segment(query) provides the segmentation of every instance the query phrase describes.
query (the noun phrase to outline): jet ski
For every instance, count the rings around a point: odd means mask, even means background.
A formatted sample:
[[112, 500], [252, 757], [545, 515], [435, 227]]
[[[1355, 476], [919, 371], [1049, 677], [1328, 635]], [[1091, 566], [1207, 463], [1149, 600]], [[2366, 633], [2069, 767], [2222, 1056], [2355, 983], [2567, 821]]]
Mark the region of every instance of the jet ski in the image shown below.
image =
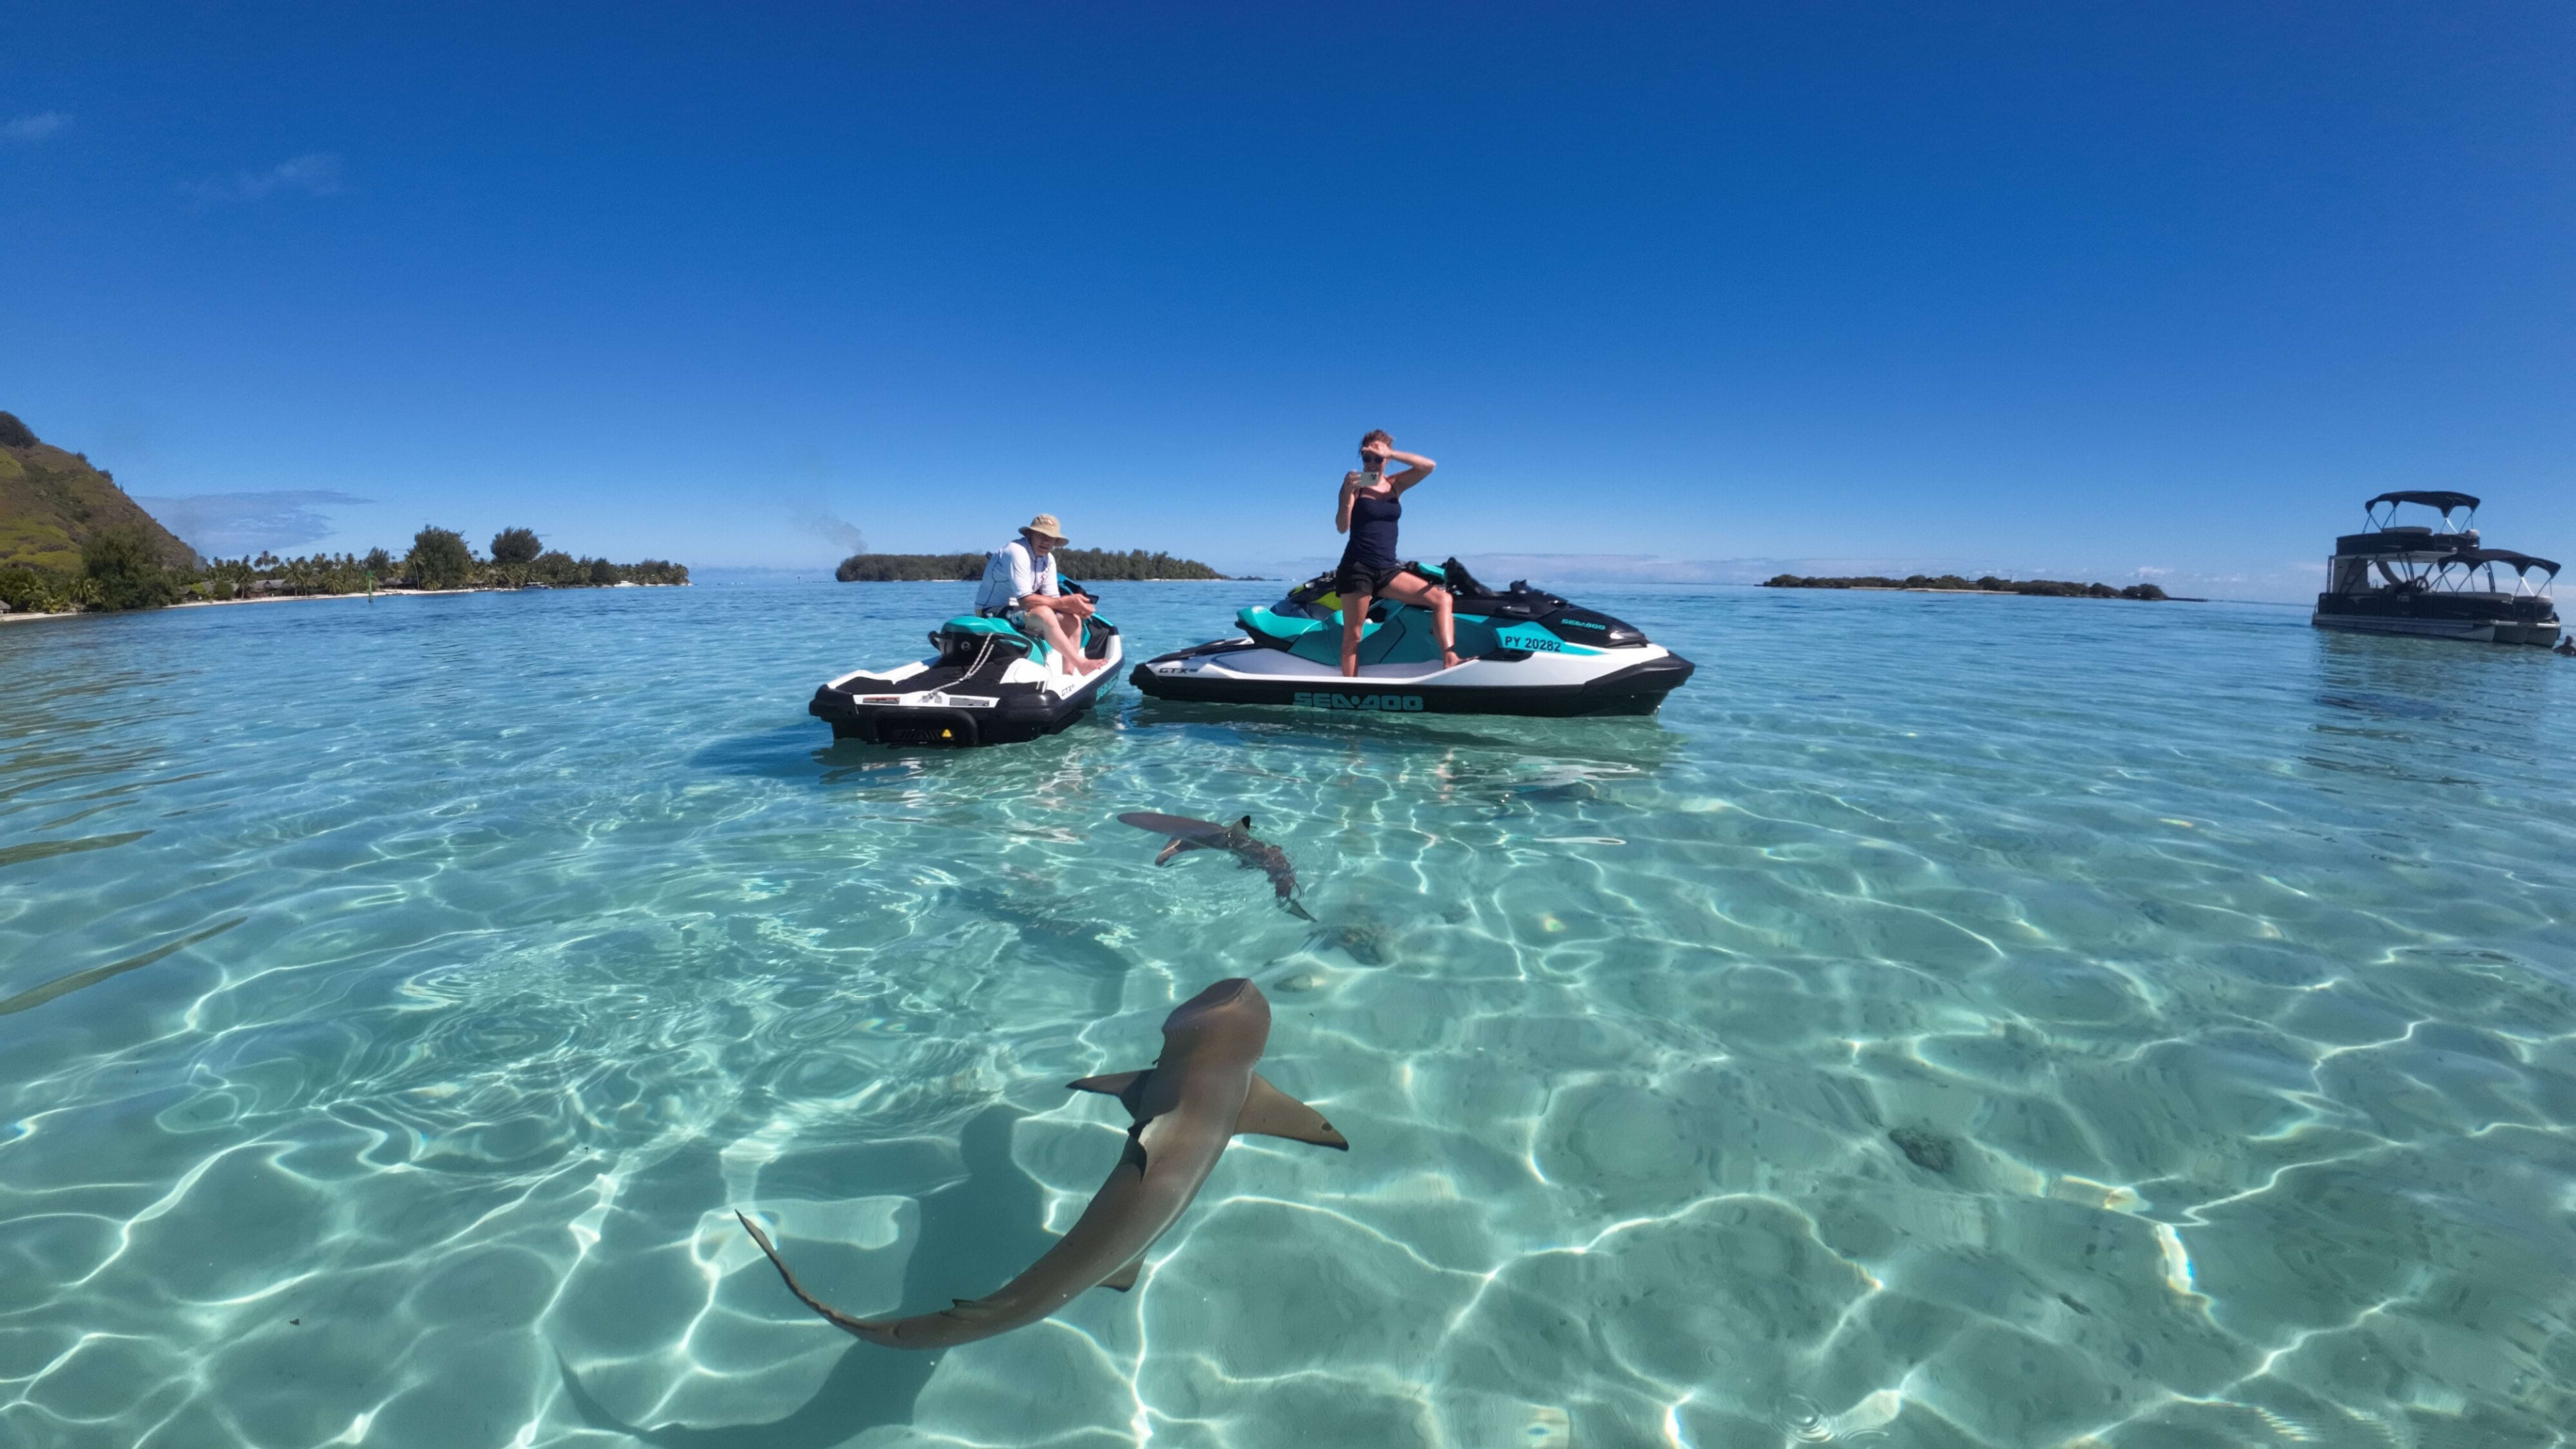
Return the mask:
[[1308, 580], [1274, 604], [1239, 610], [1240, 635], [1165, 654], [1137, 666], [1130, 682], [1155, 699], [1363, 712], [1559, 716], [1654, 713], [1668, 693], [1688, 681], [1696, 667], [1627, 624], [1518, 581], [1507, 590], [1488, 588], [1454, 558], [1436, 567], [1411, 562], [1406, 568], [1452, 593], [1458, 667], [1443, 668], [1429, 610], [1385, 600], [1372, 605], [1359, 648], [1357, 678], [1339, 672], [1343, 626], [1332, 574]]
[[956, 747], [1022, 742], [1060, 731], [1089, 710], [1124, 658], [1119, 630], [1097, 615], [1084, 621], [1083, 653], [1108, 663], [1091, 674], [1076, 676], [1047, 641], [1022, 632], [1002, 618], [970, 615], [950, 619], [928, 634], [933, 654], [883, 672], [857, 671], [821, 685], [809, 705], [809, 713], [830, 723], [835, 737], [895, 746]]

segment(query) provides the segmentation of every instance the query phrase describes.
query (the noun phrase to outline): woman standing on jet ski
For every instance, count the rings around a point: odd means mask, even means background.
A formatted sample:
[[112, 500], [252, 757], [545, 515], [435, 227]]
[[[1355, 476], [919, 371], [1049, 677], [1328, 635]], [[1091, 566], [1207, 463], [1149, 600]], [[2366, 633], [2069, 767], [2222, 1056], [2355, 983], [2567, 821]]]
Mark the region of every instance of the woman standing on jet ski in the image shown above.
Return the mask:
[[[1357, 652], [1372, 599], [1382, 597], [1430, 609], [1445, 668], [1458, 668], [1450, 592], [1406, 571], [1396, 552], [1402, 493], [1429, 476], [1437, 465], [1430, 458], [1394, 450], [1389, 433], [1372, 429], [1360, 442], [1362, 469], [1346, 474], [1339, 496], [1335, 529], [1350, 536], [1336, 572], [1336, 588], [1344, 621], [1340, 671], [1345, 676], [1357, 675]], [[1384, 471], [1389, 459], [1410, 465], [1390, 478]]]

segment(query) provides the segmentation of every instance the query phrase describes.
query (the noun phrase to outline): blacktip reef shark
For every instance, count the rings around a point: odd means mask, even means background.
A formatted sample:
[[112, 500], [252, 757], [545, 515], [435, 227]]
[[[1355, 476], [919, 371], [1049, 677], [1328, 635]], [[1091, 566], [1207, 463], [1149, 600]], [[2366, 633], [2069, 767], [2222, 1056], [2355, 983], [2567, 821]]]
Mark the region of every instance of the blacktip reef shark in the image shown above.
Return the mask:
[[1293, 898], [1297, 878], [1284, 850], [1251, 836], [1252, 816], [1244, 815], [1237, 823], [1225, 824], [1155, 812], [1126, 812], [1116, 817], [1123, 823], [1170, 837], [1154, 864], [1167, 865], [1177, 854], [1194, 849], [1217, 849], [1232, 853], [1242, 868], [1263, 870], [1272, 882], [1281, 906], [1296, 916], [1313, 922], [1315, 918]]
[[1144, 1253], [1171, 1227], [1194, 1199], [1234, 1135], [1255, 1132], [1347, 1151], [1348, 1141], [1313, 1108], [1278, 1090], [1254, 1071], [1269, 1034], [1271, 1010], [1252, 981], [1236, 978], [1217, 982], [1171, 1012], [1163, 1023], [1164, 1049], [1151, 1069], [1075, 1080], [1068, 1088], [1117, 1096], [1134, 1118], [1118, 1163], [1070, 1231], [1023, 1273], [986, 1298], [956, 1300], [951, 1308], [897, 1319], [865, 1320], [837, 1310], [803, 1288], [763, 1230], [739, 1210], [737, 1216], [795, 1296], [825, 1319], [866, 1342], [902, 1349], [936, 1349], [986, 1338], [1043, 1319], [1094, 1285], [1126, 1292], [1136, 1281]]

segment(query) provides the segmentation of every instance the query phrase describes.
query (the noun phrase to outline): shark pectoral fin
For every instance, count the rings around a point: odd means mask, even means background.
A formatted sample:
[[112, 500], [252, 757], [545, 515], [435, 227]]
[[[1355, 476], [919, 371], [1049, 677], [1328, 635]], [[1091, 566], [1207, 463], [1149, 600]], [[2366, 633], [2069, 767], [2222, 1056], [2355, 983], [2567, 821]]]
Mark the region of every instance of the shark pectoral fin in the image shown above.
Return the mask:
[[1152, 1070], [1148, 1068], [1130, 1072], [1089, 1077], [1069, 1083], [1068, 1090], [1095, 1092], [1116, 1097], [1134, 1114]]
[[1315, 922], [1316, 918], [1294, 899], [1283, 896], [1280, 901], [1283, 907], [1298, 918], [1311, 922]]
[[1130, 1291], [1139, 1277], [1144, 1260], [1142, 1254], [1103, 1280], [1099, 1285], [1122, 1293]]
[[1198, 841], [1174, 837], [1155, 858], [1155, 864], [1159, 866], [1166, 864], [1179, 853], [1205, 847]]
[[1348, 1151], [1348, 1142], [1318, 1111], [1281, 1091], [1256, 1073], [1235, 1129], [1237, 1134], [1270, 1135]]

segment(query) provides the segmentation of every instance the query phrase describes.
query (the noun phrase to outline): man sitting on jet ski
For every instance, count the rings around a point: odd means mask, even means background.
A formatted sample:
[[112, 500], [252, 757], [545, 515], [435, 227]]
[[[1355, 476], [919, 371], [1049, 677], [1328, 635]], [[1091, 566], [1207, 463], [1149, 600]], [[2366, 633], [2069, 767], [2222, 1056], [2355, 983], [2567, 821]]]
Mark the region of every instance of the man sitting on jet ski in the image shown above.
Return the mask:
[[[1339, 496], [1335, 530], [1350, 535], [1334, 580], [1343, 619], [1341, 674], [1357, 677], [1357, 654], [1373, 598], [1384, 597], [1428, 608], [1434, 616], [1434, 637], [1440, 645], [1444, 668], [1458, 668], [1450, 592], [1406, 571], [1396, 551], [1402, 494], [1429, 476], [1437, 464], [1425, 456], [1394, 451], [1389, 433], [1372, 429], [1360, 442], [1361, 470], [1346, 473]], [[1389, 459], [1409, 464], [1406, 470], [1389, 478], [1383, 471]]]
[[978, 615], [1003, 618], [1020, 632], [1045, 639], [1077, 677], [1105, 667], [1107, 661], [1088, 659], [1081, 646], [1083, 620], [1095, 612], [1088, 596], [1063, 593], [1052, 552], [1068, 543], [1054, 514], [1040, 513], [1020, 531], [1020, 537], [990, 554], [975, 603]]

